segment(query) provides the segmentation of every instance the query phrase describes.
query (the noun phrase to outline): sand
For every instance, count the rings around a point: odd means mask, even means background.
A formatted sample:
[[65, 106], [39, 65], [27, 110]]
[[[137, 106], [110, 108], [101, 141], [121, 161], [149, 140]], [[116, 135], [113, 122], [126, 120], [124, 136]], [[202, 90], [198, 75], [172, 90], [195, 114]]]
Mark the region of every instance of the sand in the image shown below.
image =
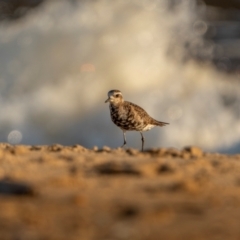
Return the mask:
[[100, 149], [87, 149], [79, 145], [71, 146], [54, 145], [50, 146], [32, 146], [12, 145], [1, 143], [0, 151], [0, 239], [28, 240], [43, 239], [91, 239], [102, 240], [129, 239], [133, 240], [148, 239], [152, 240], [193, 239], [240, 239], [240, 155], [223, 155], [211, 153], [205, 153], [197, 147], [189, 147], [182, 150], [172, 149], [150, 149], [142, 153], [135, 149], [111, 149], [107, 147]]

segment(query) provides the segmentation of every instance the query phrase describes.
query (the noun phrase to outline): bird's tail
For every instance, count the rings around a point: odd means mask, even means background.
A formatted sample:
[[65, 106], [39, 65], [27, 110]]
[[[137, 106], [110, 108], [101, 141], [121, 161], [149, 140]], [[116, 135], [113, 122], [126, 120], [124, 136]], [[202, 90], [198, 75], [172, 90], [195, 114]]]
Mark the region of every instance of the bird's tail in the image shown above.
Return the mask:
[[169, 124], [169, 123], [158, 121], [154, 119], [152, 119], [152, 123], [157, 126], [164, 126]]

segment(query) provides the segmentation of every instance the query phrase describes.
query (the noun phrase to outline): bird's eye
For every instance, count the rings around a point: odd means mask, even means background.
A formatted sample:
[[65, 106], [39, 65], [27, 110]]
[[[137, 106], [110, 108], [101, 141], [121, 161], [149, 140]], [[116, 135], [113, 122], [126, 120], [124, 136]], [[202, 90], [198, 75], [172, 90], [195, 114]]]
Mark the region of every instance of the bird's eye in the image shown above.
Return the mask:
[[119, 94], [116, 94], [115, 97], [118, 98], [119, 96]]

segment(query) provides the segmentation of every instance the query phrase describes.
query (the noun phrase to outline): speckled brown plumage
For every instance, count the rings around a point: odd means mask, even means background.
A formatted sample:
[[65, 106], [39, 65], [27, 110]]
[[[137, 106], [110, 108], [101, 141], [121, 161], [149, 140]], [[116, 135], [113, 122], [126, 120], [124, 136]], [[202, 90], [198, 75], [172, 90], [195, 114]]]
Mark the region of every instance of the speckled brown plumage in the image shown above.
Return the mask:
[[108, 92], [108, 99], [104, 102], [109, 102], [110, 104], [109, 105], [111, 118], [114, 123], [115, 124], [122, 129], [124, 137], [124, 142], [123, 147], [126, 143], [125, 131], [139, 131], [142, 137], [142, 149], [143, 151], [144, 143], [144, 138], [141, 131], [145, 131], [149, 130], [155, 126], [164, 126], [168, 124], [168, 123], [158, 121], [149, 116], [147, 112], [143, 109], [137, 105], [127, 101], [124, 101], [122, 94], [119, 90], [112, 90]]

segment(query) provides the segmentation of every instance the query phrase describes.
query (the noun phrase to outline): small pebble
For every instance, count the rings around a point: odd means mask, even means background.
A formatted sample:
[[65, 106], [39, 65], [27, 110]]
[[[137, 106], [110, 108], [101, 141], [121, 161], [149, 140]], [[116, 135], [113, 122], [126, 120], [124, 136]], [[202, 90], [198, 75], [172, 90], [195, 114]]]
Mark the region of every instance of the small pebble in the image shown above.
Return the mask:
[[195, 146], [190, 146], [186, 147], [182, 150], [191, 154], [191, 157], [196, 158], [202, 157], [203, 155], [203, 151], [199, 148]]
[[134, 156], [139, 154], [139, 151], [136, 149], [130, 148], [125, 151], [130, 155]]
[[107, 146], [104, 146], [102, 149], [102, 151], [107, 152], [111, 152], [111, 148]]
[[98, 147], [96, 146], [94, 146], [93, 149], [93, 151], [98, 151]]
[[59, 144], [52, 144], [54, 145], [50, 145], [48, 148], [49, 151], [57, 152], [62, 150], [63, 146]]

